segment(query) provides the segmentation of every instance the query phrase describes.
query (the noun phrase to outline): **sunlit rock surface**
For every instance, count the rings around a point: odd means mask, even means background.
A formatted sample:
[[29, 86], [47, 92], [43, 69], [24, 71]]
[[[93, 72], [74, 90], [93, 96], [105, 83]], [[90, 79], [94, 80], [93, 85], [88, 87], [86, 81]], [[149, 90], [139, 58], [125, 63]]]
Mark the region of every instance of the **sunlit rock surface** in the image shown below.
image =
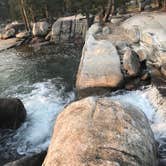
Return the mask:
[[149, 166], [156, 166], [156, 153], [155, 142], [154, 137], [147, 120], [144, 114], [133, 106], [129, 104], [120, 103], [117, 99], [103, 98], [89, 97], [71, 104], [60, 114], [56, 122], [52, 139], [51, 143], [49, 147], [48, 153], [42, 166], [64, 166], [68, 165], [73, 166], [91, 166], [95, 165], [106, 166], [135, 165], [142, 166], [144, 165]]
[[[158, 61], [162, 64], [164, 58], [164, 63], [166, 60], [165, 56], [166, 48], [166, 20], [165, 22], [166, 17], [166, 13], [143, 13], [132, 17], [128, 19], [123, 23], [122, 22], [122, 27], [124, 28], [127, 33], [126, 33], [130, 39], [132, 39], [133, 42], [139, 42], [143, 44], [144, 46], [153, 48]], [[152, 57], [148, 57], [151, 58], [153, 61], [153, 58]]]
[[114, 88], [119, 86], [119, 85], [123, 80], [123, 76], [121, 72], [120, 65], [120, 59], [116, 49], [112, 42], [108, 40], [97, 40], [95, 37], [96, 34], [99, 33], [101, 28], [96, 26], [97, 25], [93, 25], [89, 30], [87, 34], [86, 41], [85, 45], [84, 46], [81, 60], [79, 68], [77, 75], [77, 79], [76, 86], [78, 90], [82, 90], [87, 88], [106, 87], [110, 87]]

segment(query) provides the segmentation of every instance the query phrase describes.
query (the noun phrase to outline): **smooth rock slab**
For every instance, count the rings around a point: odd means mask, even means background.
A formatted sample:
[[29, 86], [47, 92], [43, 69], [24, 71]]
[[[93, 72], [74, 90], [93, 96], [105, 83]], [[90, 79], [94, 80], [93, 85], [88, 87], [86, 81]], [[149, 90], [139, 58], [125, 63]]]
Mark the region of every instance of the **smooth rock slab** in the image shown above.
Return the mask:
[[132, 105], [121, 103], [119, 101], [113, 100], [109, 98], [102, 98], [90, 97], [70, 104], [58, 117], [55, 126], [54, 131], [47, 155], [43, 164], [43, 166], [112, 166], [156, 166], [156, 150], [154, 137], [147, 119], [143, 113], [132, 106]]
[[78, 71], [77, 76], [76, 86], [78, 90], [82, 90], [88, 88], [93, 88], [106, 87], [113, 88], [118, 87], [123, 80], [123, 76], [121, 72], [120, 65], [120, 59], [116, 49], [112, 42], [107, 40], [96, 40], [94, 35], [91, 33], [91, 29], [90, 28], [88, 34], [87, 32], [86, 42], [84, 46], [81, 60]]
[[166, 20], [165, 22], [166, 17], [166, 13], [162, 12], [164, 13], [145, 13], [134, 16], [125, 21], [122, 25], [122, 26], [126, 31], [127, 29], [129, 33], [125, 33], [131, 38], [133, 38], [132, 33], [129, 32], [135, 31], [136, 26], [137, 28], [137, 34], [141, 35], [139, 37], [142, 42], [149, 45], [150, 46], [156, 47], [158, 49], [163, 51], [164, 49], [166, 52]]

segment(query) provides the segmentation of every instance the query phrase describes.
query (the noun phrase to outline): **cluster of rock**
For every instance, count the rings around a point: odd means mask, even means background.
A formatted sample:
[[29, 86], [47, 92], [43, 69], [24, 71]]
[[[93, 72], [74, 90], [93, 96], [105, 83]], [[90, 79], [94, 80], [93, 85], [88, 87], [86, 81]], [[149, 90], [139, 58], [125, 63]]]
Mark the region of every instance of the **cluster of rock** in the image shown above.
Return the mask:
[[165, 34], [166, 28], [166, 21], [165, 23], [166, 14], [164, 13], [153, 13], [147, 14], [149, 13], [145, 13], [143, 14], [134, 16], [124, 22], [122, 25], [126, 33], [126, 34], [133, 42], [132, 44], [134, 49], [142, 60], [145, 59], [150, 63], [157, 68], [166, 76], [165, 70], [166, 58], [166, 32]]
[[[3, 31], [0, 35], [0, 41], [2, 45], [6, 45], [8, 43], [2, 44], [5, 42], [2, 40], [5, 40], [13, 38], [17, 39], [15, 43], [11, 46], [15, 46], [18, 40], [22, 40], [24, 43], [26, 39], [26, 44], [29, 43], [35, 45], [33, 44], [43, 45], [43, 43], [41, 43], [41, 41], [46, 43], [51, 42], [57, 43], [72, 42], [81, 43], [84, 41], [85, 35], [87, 28], [87, 21], [85, 17], [81, 15], [77, 15], [77, 16], [64, 17], [60, 18], [53, 23], [53, 25], [50, 24], [46, 21], [40, 21], [32, 24], [32, 28], [31, 26], [32, 31], [31, 33], [25, 30], [25, 25], [22, 23], [14, 22], [10, 24], [6, 25], [6, 26]], [[9, 48], [11, 47], [9, 44]]]
[[82, 96], [87, 95], [83, 92], [87, 91], [90, 92], [90, 90], [98, 88], [98, 89], [109, 88], [116, 89], [120, 87], [125, 87], [128, 89], [134, 88], [136, 85], [130, 84], [131, 80], [136, 80], [136, 82], [139, 82], [148, 80], [149, 76], [148, 72], [147, 72], [145, 63], [146, 59], [139, 54], [139, 51], [136, 52], [126, 41], [119, 41], [113, 42], [107, 39], [99, 39], [102, 34], [106, 35], [105, 32], [106, 27], [101, 27], [99, 23], [95, 23], [95, 24], [91, 26], [87, 34], [86, 39], [78, 72], [76, 86], [80, 95]]
[[[135, 48], [133, 42], [129, 44], [124, 41], [120, 41], [114, 42], [110, 40], [101, 38], [104, 35], [109, 35], [110, 31], [108, 26], [103, 28], [100, 24], [96, 23], [91, 27], [87, 33], [85, 44], [83, 49], [82, 56], [77, 76], [76, 87], [78, 91], [89, 96], [91, 96], [72, 103], [66, 107], [62, 113], [58, 117], [55, 126], [54, 131], [47, 155], [43, 164], [43, 166], [63, 166], [67, 165], [76, 166], [94, 165], [107, 166], [134, 165], [143, 166], [141, 165], [151, 166], [155, 166], [158, 164], [157, 157], [157, 149], [154, 137], [147, 119], [143, 112], [129, 103], [107, 97], [101, 97], [98, 93], [98, 88], [116, 88], [120, 87], [129, 80], [139, 77], [143, 80], [148, 79], [148, 73], [146, 73], [146, 65], [147, 57], [141, 49]], [[93, 97], [92, 89], [94, 89], [96, 95]]]

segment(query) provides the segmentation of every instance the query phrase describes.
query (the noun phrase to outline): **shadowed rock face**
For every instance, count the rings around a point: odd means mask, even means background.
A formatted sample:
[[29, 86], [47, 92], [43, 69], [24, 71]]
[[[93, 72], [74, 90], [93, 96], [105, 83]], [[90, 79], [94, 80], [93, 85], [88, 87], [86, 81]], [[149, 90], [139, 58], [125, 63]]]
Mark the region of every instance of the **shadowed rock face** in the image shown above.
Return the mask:
[[7, 129], [7, 128], [12, 129], [17, 129], [25, 119], [26, 117], [26, 111], [23, 104], [19, 99], [9, 98], [0, 98], [0, 128]]
[[4, 166], [41, 166], [41, 165], [43, 161], [45, 156], [46, 156], [46, 152], [45, 151], [38, 154], [32, 156], [24, 157], [18, 160], [5, 164]]
[[142, 165], [151, 166], [156, 166], [156, 154], [155, 141], [147, 119], [143, 113], [132, 106], [127, 104], [123, 104], [118, 101], [107, 98], [101, 98], [89, 97], [71, 104], [60, 114], [56, 122], [52, 139], [51, 143], [49, 147], [48, 153], [42, 166], [64, 166], [68, 165], [73, 166], [94, 166], [98, 165], [103, 166], [120, 166], [118, 165], [126, 166], [133, 165], [144, 166]]

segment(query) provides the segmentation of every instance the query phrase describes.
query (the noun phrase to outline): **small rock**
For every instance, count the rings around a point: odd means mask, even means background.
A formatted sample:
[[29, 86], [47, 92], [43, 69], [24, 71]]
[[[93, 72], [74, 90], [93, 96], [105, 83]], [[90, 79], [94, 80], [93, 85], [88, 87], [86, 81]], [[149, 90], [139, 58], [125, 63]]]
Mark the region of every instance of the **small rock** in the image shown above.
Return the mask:
[[123, 57], [123, 66], [129, 76], [137, 76], [140, 70], [140, 64], [139, 59], [136, 53], [134, 52], [130, 49], [126, 50], [126, 51]]
[[107, 35], [111, 33], [111, 31], [110, 27], [106, 26], [104, 27], [103, 27], [102, 31], [103, 35]]
[[124, 21], [124, 18], [120, 18], [116, 17], [118, 18], [113, 18], [111, 19], [111, 23], [115, 24], [119, 24]]
[[23, 39], [21, 38], [26, 38], [30, 36], [30, 33], [27, 31], [23, 32], [21, 32], [17, 34], [16, 33], [16, 38]]
[[142, 82], [143, 81], [147, 80], [150, 76], [148, 72], [144, 73], [141, 77]]
[[5, 39], [7, 39], [15, 36], [15, 29], [11, 28], [13, 29], [10, 29], [4, 32], [6, 33], [2, 34], [2, 38]]

